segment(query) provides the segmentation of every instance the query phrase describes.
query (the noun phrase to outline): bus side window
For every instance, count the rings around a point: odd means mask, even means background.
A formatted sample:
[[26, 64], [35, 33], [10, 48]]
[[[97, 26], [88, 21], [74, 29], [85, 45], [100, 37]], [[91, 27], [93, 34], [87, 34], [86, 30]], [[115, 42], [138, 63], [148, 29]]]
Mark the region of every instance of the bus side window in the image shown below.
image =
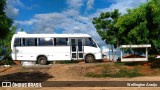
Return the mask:
[[52, 38], [38, 38], [39, 47], [40, 46], [53, 46], [53, 43]]
[[35, 38], [27, 38], [23, 39], [26, 40], [22, 42], [24, 42], [23, 45], [26, 46], [37, 46], [37, 39]]
[[28, 39], [26, 38], [22, 38], [22, 41], [21, 46], [29, 46], [27, 42]]
[[54, 45], [57, 46], [65, 46], [69, 45], [68, 40], [68, 38], [54, 38]]
[[21, 46], [21, 38], [15, 38], [14, 43], [14, 47]]

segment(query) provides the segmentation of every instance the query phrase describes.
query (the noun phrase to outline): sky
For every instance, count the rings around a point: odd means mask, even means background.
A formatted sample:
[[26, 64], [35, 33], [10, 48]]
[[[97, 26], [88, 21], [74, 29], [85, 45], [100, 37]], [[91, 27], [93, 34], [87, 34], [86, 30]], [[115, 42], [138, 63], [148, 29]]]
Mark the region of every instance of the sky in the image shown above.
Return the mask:
[[91, 35], [100, 46], [102, 46], [107, 45], [101, 39], [93, 25], [92, 22], [93, 17], [97, 17], [99, 16], [101, 12], [113, 11], [115, 9], [119, 9], [119, 11], [123, 14], [125, 14], [127, 8], [131, 9], [136, 7], [143, 3], [144, 3], [148, 0], [7, 0], [7, 5], [5, 10], [6, 14], [9, 18], [13, 19], [14, 23], [12, 25], [17, 27], [17, 31], [21, 30], [23, 28], [25, 32], [30, 33], [60, 33], [58, 34], [65, 33], [83, 33]]

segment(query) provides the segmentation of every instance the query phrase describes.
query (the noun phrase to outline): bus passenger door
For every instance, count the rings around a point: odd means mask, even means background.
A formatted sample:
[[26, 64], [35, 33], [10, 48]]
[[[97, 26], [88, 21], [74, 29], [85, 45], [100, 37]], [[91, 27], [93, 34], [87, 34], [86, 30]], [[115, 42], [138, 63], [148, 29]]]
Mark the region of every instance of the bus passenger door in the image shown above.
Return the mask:
[[83, 57], [83, 41], [82, 40], [84, 39], [80, 38], [73, 38], [75, 39], [71, 39], [71, 58], [75, 60], [78, 59], [83, 59], [84, 55]]

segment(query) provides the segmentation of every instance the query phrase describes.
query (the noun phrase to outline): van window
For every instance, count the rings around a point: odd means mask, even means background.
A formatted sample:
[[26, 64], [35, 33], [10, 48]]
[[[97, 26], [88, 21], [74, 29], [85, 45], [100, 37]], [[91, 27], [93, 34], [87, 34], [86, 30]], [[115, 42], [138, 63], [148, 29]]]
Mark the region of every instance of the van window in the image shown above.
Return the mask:
[[52, 38], [38, 38], [39, 47], [40, 46], [53, 46]]
[[21, 46], [21, 38], [15, 38], [14, 43], [14, 47]]
[[68, 44], [68, 38], [54, 38], [54, 45], [57, 46], [67, 46]]

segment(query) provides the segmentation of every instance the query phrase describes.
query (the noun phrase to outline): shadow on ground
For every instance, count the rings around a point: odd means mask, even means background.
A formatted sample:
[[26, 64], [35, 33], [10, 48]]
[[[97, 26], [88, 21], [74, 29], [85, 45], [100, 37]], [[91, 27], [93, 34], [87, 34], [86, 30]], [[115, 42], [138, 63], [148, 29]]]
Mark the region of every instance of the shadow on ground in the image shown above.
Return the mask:
[[160, 68], [160, 60], [155, 60], [155, 61], [151, 63], [150, 67], [153, 69], [154, 68]]
[[0, 76], [0, 81], [28, 81], [29, 82], [34, 81], [32, 82], [37, 81], [41, 81], [41, 82], [45, 81], [50, 78], [55, 78], [47, 73], [45, 73], [38, 71], [35, 72], [20, 72], [4, 75]]

